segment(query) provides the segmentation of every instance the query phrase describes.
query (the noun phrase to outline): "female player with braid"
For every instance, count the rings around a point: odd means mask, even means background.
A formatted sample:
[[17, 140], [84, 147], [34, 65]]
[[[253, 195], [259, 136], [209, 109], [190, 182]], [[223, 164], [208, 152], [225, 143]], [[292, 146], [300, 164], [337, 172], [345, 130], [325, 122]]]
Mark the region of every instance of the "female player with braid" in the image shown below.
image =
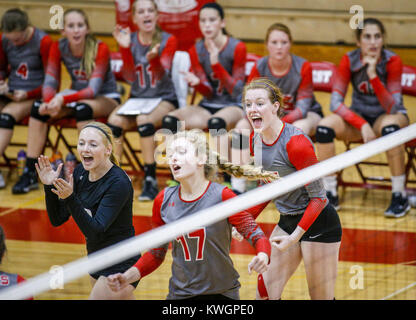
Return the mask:
[[[42, 90], [42, 100], [35, 101], [32, 107], [28, 130], [27, 157], [25, 170], [11, 191], [15, 194], [22, 194], [38, 188], [35, 167], [36, 159], [41, 153], [47, 138], [48, 126], [48, 119], [59, 119], [65, 117], [75, 117], [78, 131], [87, 123], [97, 118], [107, 117], [120, 102], [120, 96], [117, 90], [115, 78], [110, 67], [110, 54], [108, 46], [103, 42], [97, 40], [91, 33], [87, 16], [82, 9], [67, 9], [64, 14], [64, 27], [62, 33], [64, 37], [52, 44], [49, 55], [47, 68]], [[63, 63], [71, 79], [71, 88], [58, 93], [61, 81], [61, 67]]]
[[[297, 268], [302, 258], [304, 262], [310, 297], [314, 299], [334, 299], [334, 294], [340, 244], [342, 231], [340, 222], [337, 212], [329, 203], [321, 180], [317, 180], [274, 199], [274, 203], [280, 214], [280, 218], [270, 238], [272, 242], [272, 249], [270, 266], [266, 272], [259, 276], [258, 287], [258, 297], [265, 299], [280, 299], [285, 285]], [[246, 85], [243, 91], [243, 101], [248, 119], [254, 129], [250, 142], [256, 165], [261, 165], [265, 170], [278, 172], [281, 178], [296, 171], [301, 170], [318, 162], [315, 153], [312, 141], [303, 131], [281, 120], [281, 110], [283, 106], [283, 96], [275, 83], [267, 78], [258, 78]]]
[[[231, 240], [231, 230], [233, 225], [256, 249], [257, 254], [248, 265], [249, 271], [254, 270], [259, 273], [265, 272], [269, 261], [270, 243], [249, 212], [243, 211], [228, 218], [185, 235], [179, 237], [172, 242], [172, 254], [173, 258], [172, 275], [170, 279], [168, 299], [239, 299], [239, 287], [238, 274], [229, 255]], [[215, 169], [219, 164], [219, 168], [231, 174], [248, 174], [254, 179], [273, 179], [277, 177], [274, 173], [264, 172], [251, 166], [239, 168], [219, 160], [219, 156], [210, 154], [205, 134], [198, 130], [178, 132], [167, 145], [167, 155], [170, 167], [174, 178], [179, 182], [178, 186], [168, 187], [159, 193], [154, 202], [152, 220], [155, 227], [170, 223], [235, 196], [233, 192], [225, 186], [209, 180], [215, 173]], [[149, 251], [131, 268], [122, 274], [116, 274], [108, 277], [108, 282], [111, 288], [116, 291], [121, 290], [130, 283], [136, 281], [154, 271], [164, 260], [169, 243]], [[264, 205], [259, 205], [250, 209], [255, 214], [263, 209]]]

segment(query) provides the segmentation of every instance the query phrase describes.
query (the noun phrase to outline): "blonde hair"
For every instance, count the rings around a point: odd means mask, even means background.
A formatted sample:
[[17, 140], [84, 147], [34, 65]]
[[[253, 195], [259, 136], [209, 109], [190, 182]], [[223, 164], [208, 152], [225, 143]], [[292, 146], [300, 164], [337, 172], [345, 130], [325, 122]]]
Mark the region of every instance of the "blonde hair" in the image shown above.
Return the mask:
[[[90, 32], [86, 36], [85, 41], [84, 52], [81, 61], [80, 67], [80, 71], [84, 71], [89, 79], [95, 67], [95, 59], [97, 54], [98, 46], [98, 41]], [[89, 30], [90, 28], [89, 21], [87, 16], [85, 12], [81, 9], [76, 8], [72, 8], [65, 11], [64, 15], [64, 19], [69, 14], [74, 12], [80, 14], [83, 18], [86, 25]]]
[[260, 77], [262, 78], [257, 78], [253, 79], [250, 83], [246, 84], [243, 89], [242, 100], [243, 105], [245, 105], [244, 101], [246, 94], [248, 90], [257, 89], [263, 89], [267, 91], [269, 99], [272, 103], [278, 102], [280, 106], [277, 115], [279, 118], [283, 116], [285, 107], [283, 95], [280, 90], [275, 83], [268, 78], [264, 77]]
[[261, 167], [257, 167], [252, 165], [237, 165], [230, 162], [220, 156], [220, 154], [210, 149], [206, 134], [197, 128], [189, 131], [178, 131], [173, 137], [173, 139], [184, 138], [195, 146], [196, 152], [196, 156], [204, 155], [208, 158], [204, 166], [204, 175], [209, 180], [216, 181], [217, 172], [220, 171], [225, 172], [236, 177], [244, 177], [250, 180], [261, 180], [259, 179], [275, 180], [279, 178], [278, 174], [276, 172], [264, 171]]
[[97, 129], [97, 130], [100, 134], [102, 136], [103, 142], [106, 146], [111, 145], [112, 149], [110, 156], [110, 161], [115, 164], [115, 165], [120, 166], [119, 162], [116, 156], [115, 157], [114, 146], [114, 137], [111, 128], [109, 127], [105, 124], [100, 122], [94, 121], [88, 123], [83, 127], [81, 131], [88, 127]]
[[[156, 24], [156, 27], [154, 32], [152, 36], [152, 41], [150, 45], [149, 50], [150, 52], [157, 44], [161, 43], [162, 39], [162, 29], [158, 26], [160, 25]], [[140, 1], [144, 1], [142, 0], [136, 0], [133, 4], [132, 6], [133, 14], [135, 13], [137, 4]], [[157, 12], [158, 12], [158, 8], [157, 3], [153, 0], [146, 0], [152, 2], [156, 11]]]

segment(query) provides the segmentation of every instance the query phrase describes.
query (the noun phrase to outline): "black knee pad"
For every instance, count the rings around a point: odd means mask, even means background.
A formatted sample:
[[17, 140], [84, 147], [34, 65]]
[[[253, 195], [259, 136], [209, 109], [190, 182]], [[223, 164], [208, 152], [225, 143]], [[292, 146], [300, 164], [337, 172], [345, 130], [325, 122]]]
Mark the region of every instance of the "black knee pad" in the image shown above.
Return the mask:
[[154, 125], [150, 123], [146, 123], [146, 124], [139, 125], [137, 128], [138, 131], [140, 136], [143, 137], [148, 137], [154, 135], [156, 130], [155, 129]]
[[231, 143], [231, 148], [235, 149], [244, 150], [248, 149], [249, 147], [249, 137], [240, 133], [234, 131], [232, 132]]
[[335, 131], [331, 128], [323, 126], [318, 126], [316, 130], [316, 136], [315, 134], [316, 140], [316, 142], [321, 143], [329, 143], [333, 142], [336, 135], [335, 136]]
[[393, 125], [388, 125], [382, 128], [381, 133], [382, 136], [384, 136], [386, 135], [397, 131], [400, 130], [400, 126], [396, 124], [391, 124]]
[[212, 136], [217, 136], [222, 135], [227, 133], [226, 130], [227, 125], [224, 119], [218, 117], [214, 117], [208, 120], [208, 128]]
[[121, 137], [123, 133], [123, 129], [120, 127], [113, 125], [109, 123], [106, 124], [111, 130], [114, 138], [119, 138]]
[[33, 103], [30, 114], [31, 117], [36, 119], [42, 122], [46, 122], [49, 120], [50, 116], [48, 115], [40, 115], [39, 112], [39, 108], [42, 103], [42, 101], [40, 100], [38, 100]]
[[171, 131], [174, 135], [179, 129], [180, 131], [180, 121], [177, 117], [169, 115], [167, 115], [163, 118], [162, 123], [162, 127], [163, 129], [167, 129]]
[[93, 111], [90, 105], [82, 102], [81, 103], [77, 103], [75, 107], [75, 117], [77, 122], [88, 121], [93, 120]]
[[14, 126], [16, 122], [15, 118], [11, 115], [6, 113], [0, 113], [0, 128], [13, 130]]

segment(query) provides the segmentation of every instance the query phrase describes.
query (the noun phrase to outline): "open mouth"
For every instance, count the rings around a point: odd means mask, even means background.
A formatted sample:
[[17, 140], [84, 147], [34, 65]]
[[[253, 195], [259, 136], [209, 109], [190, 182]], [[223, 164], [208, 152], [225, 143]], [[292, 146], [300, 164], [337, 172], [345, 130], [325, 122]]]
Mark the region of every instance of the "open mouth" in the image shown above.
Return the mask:
[[182, 167], [176, 164], [175, 164], [171, 166], [173, 173], [177, 173], [181, 168]]
[[261, 126], [263, 121], [261, 117], [259, 116], [251, 116], [250, 118], [254, 128], [260, 128]]
[[82, 160], [85, 165], [88, 165], [92, 163], [94, 159], [93, 157], [89, 156], [84, 156], [83, 155]]

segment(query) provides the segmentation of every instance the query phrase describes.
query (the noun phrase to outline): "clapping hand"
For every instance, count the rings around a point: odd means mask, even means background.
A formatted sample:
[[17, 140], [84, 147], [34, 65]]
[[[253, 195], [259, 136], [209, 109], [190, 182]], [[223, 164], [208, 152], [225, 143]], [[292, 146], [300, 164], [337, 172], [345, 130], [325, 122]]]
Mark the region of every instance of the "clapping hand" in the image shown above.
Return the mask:
[[121, 47], [126, 48], [130, 47], [131, 41], [131, 33], [129, 28], [122, 28], [122, 26], [118, 25], [116, 25], [116, 26], [112, 34], [113, 34], [113, 36]]
[[70, 181], [68, 182], [61, 178], [59, 176], [63, 166], [62, 162], [56, 170], [53, 169], [48, 158], [42, 154], [38, 159], [38, 163], [35, 164], [36, 170], [41, 181], [45, 185], [54, 185], [55, 189], [50, 190], [54, 193], [57, 194], [60, 199], [65, 199], [70, 196], [73, 192], [73, 175], [70, 176]]

